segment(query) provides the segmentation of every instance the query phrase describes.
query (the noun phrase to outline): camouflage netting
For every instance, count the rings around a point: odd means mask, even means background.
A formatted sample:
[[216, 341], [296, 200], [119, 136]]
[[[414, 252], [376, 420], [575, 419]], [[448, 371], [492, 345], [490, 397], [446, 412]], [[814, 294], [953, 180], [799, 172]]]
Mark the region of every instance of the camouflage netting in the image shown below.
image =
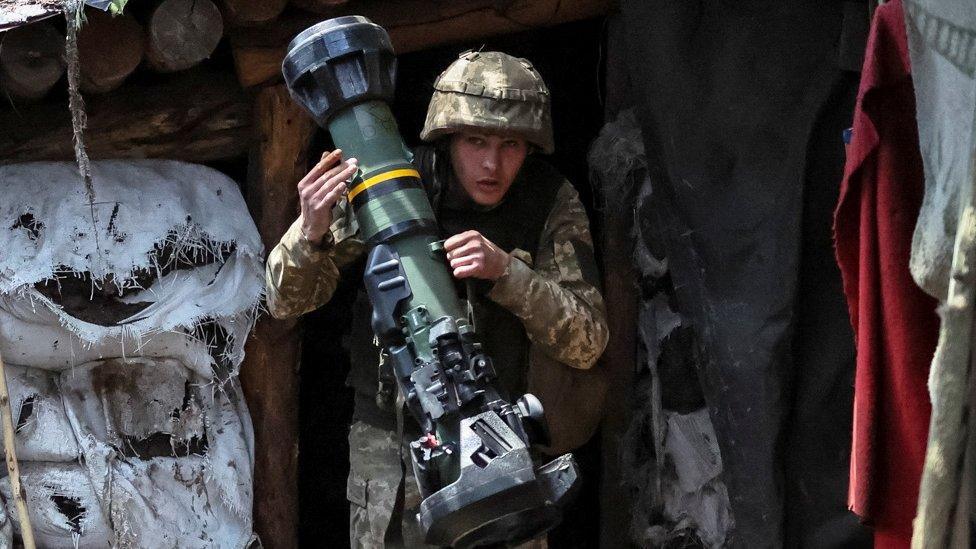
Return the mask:
[[[32, 163], [0, 166], [0, 251], [0, 348], [7, 367], [21, 468], [36, 538], [43, 547], [244, 547], [251, 539], [253, 437], [248, 413], [236, 376], [263, 289], [261, 242], [235, 182], [212, 169], [172, 161], [104, 161], [91, 163], [96, 196], [94, 218], [75, 163]], [[11, 544], [11, 533], [19, 530], [7, 478], [0, 478], [5, 516], [0, 518], [0, 546]]]
[[592, 179], [609, 202], [604, 207], [616, 209], [626, 207], [623, 197], [636, 197], [634, 228], [634, 259], [641, 281], [641, 301], [638, 323], [641, 347], [631, 423], [623, 441], [621, 460], [625, 481], [632, 494], [630, 539], [641, 547], [722, 547], [732, 524], [727, 489], [721, 479], [722, 461], [715, 434], [698, 380], [692, 328], [672, 307], [673, 289], [666, 259], [655, 244], [657, 237], [645, 208], [653, 198], [651, 180], [647, 173], [640, 128], [633, 111], [623, 111], [616, 120], [607, 124], [593, 144], [588, 157]]

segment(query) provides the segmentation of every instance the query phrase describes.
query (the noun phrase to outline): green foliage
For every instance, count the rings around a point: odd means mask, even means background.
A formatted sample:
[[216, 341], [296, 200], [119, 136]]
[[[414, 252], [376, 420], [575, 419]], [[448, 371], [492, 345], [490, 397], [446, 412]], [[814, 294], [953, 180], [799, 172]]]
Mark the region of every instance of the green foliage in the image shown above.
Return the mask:
[[109, 7], [109, 11], [114, 15], [120, 15], [123, 11], [124, 8], [128, 1], [129, 0], [112, 0], [112, 1]]

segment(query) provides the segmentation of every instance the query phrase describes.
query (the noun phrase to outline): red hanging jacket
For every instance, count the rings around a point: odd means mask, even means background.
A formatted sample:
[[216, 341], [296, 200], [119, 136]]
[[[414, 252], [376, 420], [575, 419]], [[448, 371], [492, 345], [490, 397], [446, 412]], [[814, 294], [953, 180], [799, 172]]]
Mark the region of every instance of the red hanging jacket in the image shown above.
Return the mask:
[[936, 346], [939, 323], [936, 311], [937, 302], [916, 286], [909, 272], [911, 241], [923, 195], [924, 180], [915, 119], [915, 102], [901, 0], [893, 0], [877, 8], [867, 48], [840, 198], [834, 221], [836, 249], [855, 335], [857, 351], [849, 508], [875, 527], [876, 547], [909, 547], [915, 513], [931, 408], [926, 384], [930, 363]]

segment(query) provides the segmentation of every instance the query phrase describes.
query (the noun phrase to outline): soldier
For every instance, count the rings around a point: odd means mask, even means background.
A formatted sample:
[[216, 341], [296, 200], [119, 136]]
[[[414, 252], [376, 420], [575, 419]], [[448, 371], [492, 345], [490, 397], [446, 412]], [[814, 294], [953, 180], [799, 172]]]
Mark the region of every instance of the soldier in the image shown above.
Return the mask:
[[[498, 373], [498, 387], [506, 397], [519, 396], [528, 388], [542, 395], [556, 449], [567, 449], [586, 440], [596, 422], [572, 417], [577, 411], [599, 409], [600, 402], [563, 402], [566, 417], [553, 418], [549, 402], [565, 398], [569, 385], [551, 381], [570, 369], [589, 370], [606, 347], [608, 332], [587, 217], [573, 186], [532, 152], [552, 153], [553, 146], [548, 89], [529, 61], [496, 52], [467, 52], [437, 78], [421, 138], [432, 145], [415, 149], [415, 161], [437, 217], [454, 277], [473, 281], [475, 325]], [[348, 383], [356, 389], [354, 420], [349, 433], [351, 471], [346, 488], [351, 507], [350, 540], [352, 547], [423, 546], [415, 517], [420, 498], [402, 443], [414, 439], [420, 432], [398, 433], [394, 402], [395, 382], [382, 374], [381, 357], [370, 330], [368, 301], [362, 290], [355, 306], [350, 349], [352, 365]], [[346, 184], [358, 169], [355, 157], [343, 161], [340, 149], [327, 153], [298, 184], [302, 213], [267, 257], [267, 306], [275, 318], [293, 317], [314, 310], [330, 300], [343, 267], [363, 256], [364, 245], [357, 237], [357, 224], [345, 198]]]

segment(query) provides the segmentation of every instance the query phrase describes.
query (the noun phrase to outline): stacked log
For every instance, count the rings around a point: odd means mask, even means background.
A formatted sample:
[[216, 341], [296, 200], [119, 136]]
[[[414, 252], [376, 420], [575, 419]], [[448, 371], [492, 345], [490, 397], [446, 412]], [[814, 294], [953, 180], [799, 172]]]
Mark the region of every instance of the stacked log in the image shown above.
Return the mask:
[[[201, 162], [238, 157], [247, 153], [251, 144], [251, 104], [231, 74], [206, 71], [199, 68], [168, 79], [165, 83], [128, 85], [109, 93], [91, 97], [87, 104], [88, 125], [86, 133], [86, 145], [91, 158], [165, 158]], [[36, 104], [14, 110], [0, 110], [0, 163], [37, 160], [74, 160], [70, 114], [62, 104], [55, 108], [45, 104]]]
[[272, 21], [279, 16], [287, 4], [289, 0], [223, 0], [225, 15], [227, 21], [230, 26], [251, 26]]
[[[151, 68], [159, 72], [174, 72], [189, 69], [212, 55], [223, 35], [223, 19], [220, 11], [212, 0], [163, 0], [152, 11], [148, 18], [146, 30], [131, 14], [113, 16], [96, 9], [86, 9], [86, 21], [79, 29], [78, 50], [82, 92], [89, 94], [103, 94], [118, 88], [140, 65], [145, 57]], [[66, 69], [63, 34], [50, 22], [44, 21], [15, 28], [0, 34], [0, 89], [13, 99], [30, 102], [44, 97], [60, 80]], [[270, 0], [259, 2], [247, 0], [224, 0], [229, 11], [253, 23], [274, 20], [288, 0]]]
[[233, 31], [230, 36], [235, 65], [240, 83], [246, 87], [277, 81], [281, 78], [281, 63], [288, 43], [297, 33], [327, 17], [346, 15], [364, 15], [388, 30], [397, 55], [451, 43], [476, 40], [491, 36], [559, 24], [604, 15], [611, 6], [610, 0], [537, 0], [530, 2], [500, 2], [496, 0], [457, 0], [450, 2], [366, 0], [349, 4], [330, 4], [329, 0], [306, 0], [318, 5], [318, 15], [283, 16], [270, 25]]
[[143, 27], [130, 15], [112, 16], [99, 10], [88, 10], [86, 23], [81, 27], [78, 37], [79, 60], [81, 81], [80, 86], [84, 93], [106, 93], [119, 87], [125, 80], [140, 64], [144, 55]]
[[3, 34], [0, 49], [0, 85], [7, 94], [15, 99], [32, 101], [42, 98], [60, 80], [66, 69], [64, 58], [64, 37], [50, 22], [41, 22], [7, 31]]
[[292, 0], [291, 4], [297, 7], [310, 12], [328, 15], [334, 12], [336, 8], [348, 2], [348, 0]]
[[174, 72], [191, 68], [210, 56], [216, 48], [223, 34], [223, 21], [220, 11], [211, 0], [163, 0], [153, 12], [148, 23], [147, 40], [147, 59], [151, 67], [160, 72]]

